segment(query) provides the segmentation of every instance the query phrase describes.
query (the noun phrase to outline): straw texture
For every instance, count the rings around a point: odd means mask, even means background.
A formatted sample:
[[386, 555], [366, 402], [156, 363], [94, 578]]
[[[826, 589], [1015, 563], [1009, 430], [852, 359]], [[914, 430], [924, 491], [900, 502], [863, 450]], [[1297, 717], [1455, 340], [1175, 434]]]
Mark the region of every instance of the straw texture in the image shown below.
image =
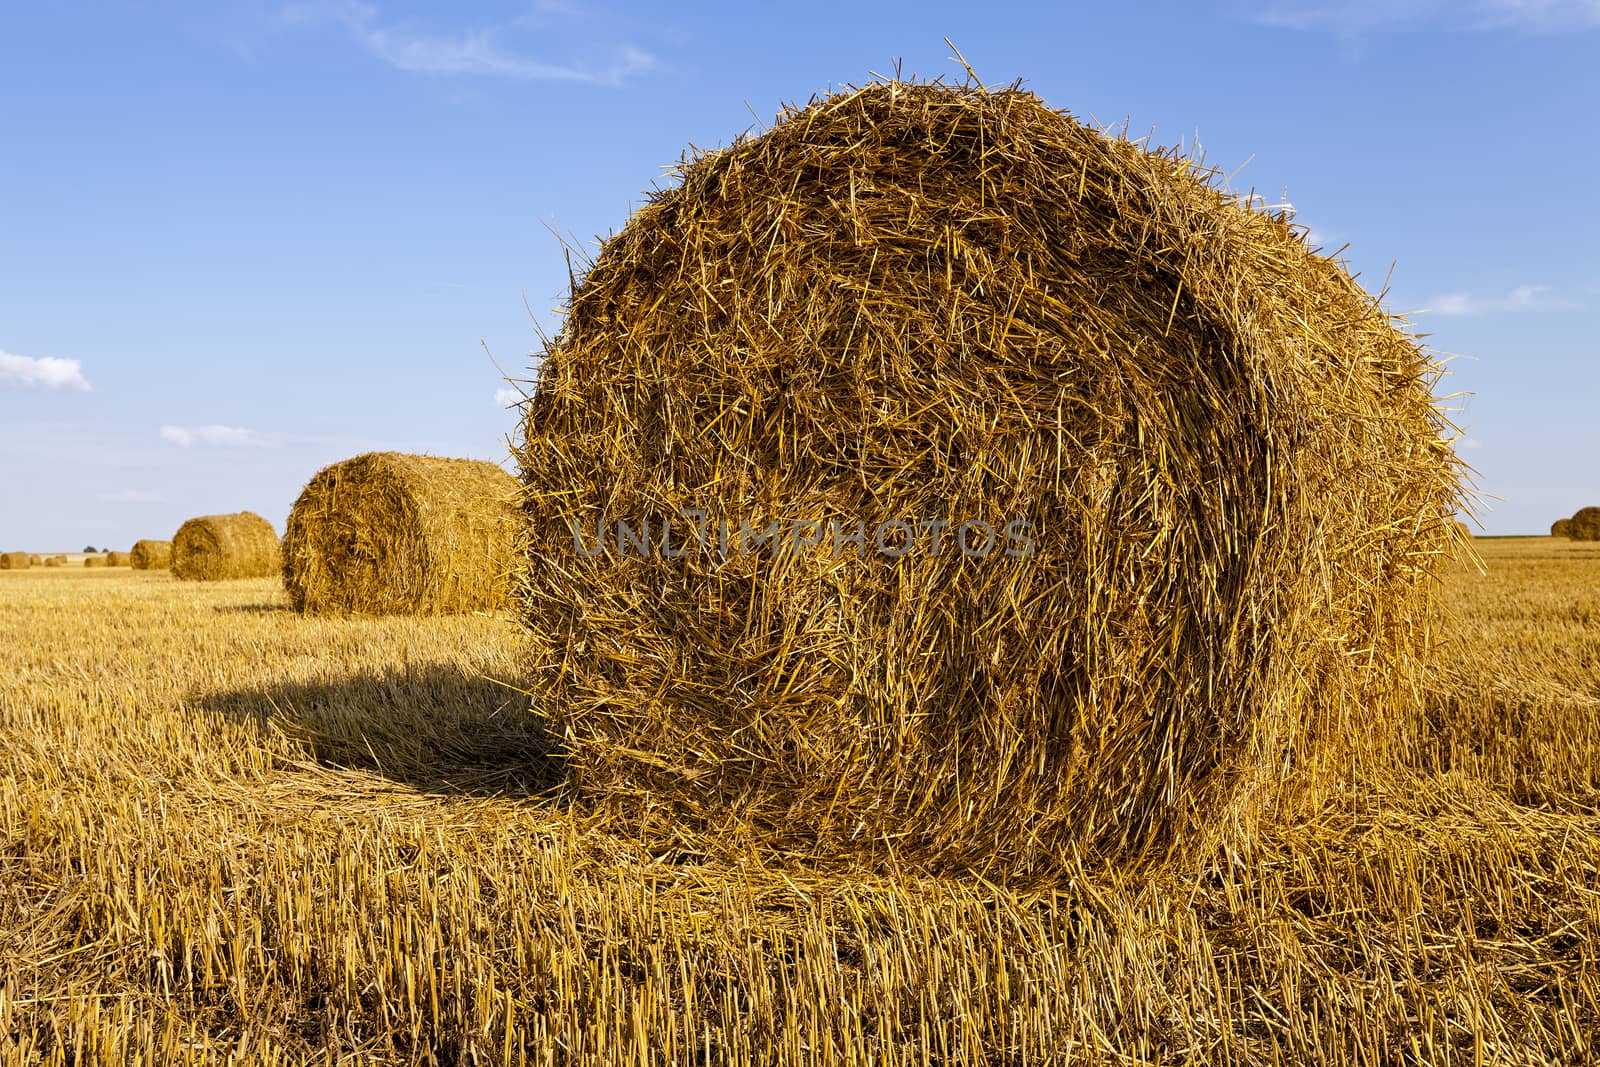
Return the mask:
[[309, 482], [291, 510], [284, 541], [284, 583], [295, 609], [308, 613], [429, 615], [494, 610], [504, 604], [514, 535], [517, 481], [503, 469], [489, 462], [387, 452], [361, 455], [325, 468]]
[[198, 517], [184, 523], [173, 537], [170, 560], [171, 572], [175, 578], [190, 580], [218, 580], [276, 575], [282, 566], [278, 539], [269, 522], [257, 514], [246, 512]]
[[136, 542], [132, 547], [130, 554], [131, 566], [135, 569], [147, 570], [152, 569], [165, 569], [170, 566], [171, 542], [145, 539]]
[[[534, 703], [564, 730], [578, 786], [588, 797], [797, 849], [1021, 874], [1077, 853], [1132, 863], [1193, 854], [1245, 836], [1288, 778], [1312, 795], [1357, 761], [1383, 758], [1394, 721], [1413, 710], [1435, 571], [1450, 554], [1461, 473], [1432, 390], [1439, 368], [1335, 261], [1318, 256], [1282, 220], [1245, 210], [1189, 161], [1102, 135], [1020, 91], [891, 82], [812, 101], [760, 135], [687, 160], [575, 281], [563, 330], [549, 344], [518, 443], [525, 539], [515, 588], [532, 649]], [[843, 540], [726, 552], [684, 515], [702, 510], [706, 532], [783, 522], [865, 525], [867, 552]], [[954, 550], [957, 523], [1031, 529], [1032, 555], [971, 557]], [[871, 532], [892, 521], [952, 524], [935, 550], [931, 524], [901, 556], [875, 551]], [[619, 521], [653, 530], [648, 554], [614, 533]]]
[[1551, 537], [1564, 538], [1570, 537], [1571, 520], [1566, 518], [1555, 520], [1550, 529], [1550, 533]]
[[0, 554], [0, 569], [28, 569], [32, 561], [30, 554], [25, 552], [6, 552]]

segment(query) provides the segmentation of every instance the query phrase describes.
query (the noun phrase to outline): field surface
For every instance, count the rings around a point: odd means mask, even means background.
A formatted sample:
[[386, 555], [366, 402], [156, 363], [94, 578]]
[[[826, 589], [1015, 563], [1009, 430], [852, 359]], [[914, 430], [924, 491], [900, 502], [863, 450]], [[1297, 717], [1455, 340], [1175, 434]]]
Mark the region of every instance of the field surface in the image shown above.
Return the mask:
[[1485, 569], [1452, 565], [1441, 598], [1442, 647], [1423, 716], [1405, 725], [1397, 764], [1315, 810], [1280, 811], [1250, 853], [1221, 856], [1208, 868], [1137, 882], [1069, 866], [1047, 883], [1008, 885], [891, 871], [818, 870], [737, 839], [693, 841], [594, 811], [564, 788], [561, 761], [520, 692], [517, 628], [500, 618], [341, 620], [298, 617], [274, 580], [181, 584], [162, 573], [76, 568], [0, 572], [0, 1063], [957, 1064], [1590, 1064], [1600, 1053], [1600, 547], [1530, 538], [1479, 541]]

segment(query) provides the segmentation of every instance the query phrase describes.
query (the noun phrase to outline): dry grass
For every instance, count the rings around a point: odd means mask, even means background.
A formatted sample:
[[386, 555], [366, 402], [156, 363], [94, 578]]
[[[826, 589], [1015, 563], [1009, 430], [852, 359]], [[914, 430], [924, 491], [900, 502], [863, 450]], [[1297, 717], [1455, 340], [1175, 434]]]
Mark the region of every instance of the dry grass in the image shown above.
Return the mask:
[[173, 577], [186, 580], [222, 580], [277, 575], [282, 565], [279, 541], [270, 523], [258, 514], [247, 512], [199, 517], [186, 521], [174, 535], [170, 556], [170, 569]]
[[489, 462], [387, 452], [363, 454], [322, 469], [304, 489], [290, 513], [283, 542], [285, 587], [295, 609], [314, 614], [441, 614], [496, 610], [504, 604], [514, 539], [516, 482], [505, 470]]
[[1581, 1064], [1600, 1058], [1600, 546], [1536, 539], [1479, 541], [1487, 573], [1463, 564], [1445, 582], [1444, 653], [1395, 767], [1350, 778], [1343, 794], [1303, 818], [1269, 818], [1252, 848], [1187, 876], [1132, 880], [1072, 863], [1024, 883], [777, 864], [740, 837], [621, 836], [602, 811], [569, 804], [563, 771], [519, 694], [484, 678], [526, 682], [515, 626], [485, 617], [350, 619], [298, 616], [271, 579], [193, 586], [134, 571], [43, 570], [0, 575], [0, 1063], [857, 1064]]
[[133, 545], [129, 555], [132, 568], [141, 570], [166, 569], [170, 566], [171, 543], [167, 541], [144, 539], [138, 541]]
[[[1312, 253], [1284, 221], [1245, 209], [1192, 164], [1086, 128], [1028, 94], [892, 82], [811, 102], [758, 136], [692, 160], [584, 268], [529, 405], [519, 446], [529, 540], [517, 595], [531, 641], [536, 699], [562, 725], [585, 797], [721, 833], [747, 832], [782, 847], [996, 871], [1054, 870], [1078, 855], [1156, 858], [1244, 841], [1265, 806], [1317, 797], [1356, 761], [1383, 758], [1390, 725], [1415, 710], [1433, 573], [1456, 543], [1457, 470], [1431, 390], [1439, 369], [1335, 262]], [[827, 522], [849, 530], [949, 521], [940, 551], [928, 531], [900, 558], [828, 541]], [[1027, 524], [1036, 552], [963, 557], [956, 526]], [[805, 523], [811, 547], [724, 551], [719, 531]], [[615, 536], [620, 521], [651, 528], [649, 557]], [[707, 513], [700, 539], [689, 509]]]

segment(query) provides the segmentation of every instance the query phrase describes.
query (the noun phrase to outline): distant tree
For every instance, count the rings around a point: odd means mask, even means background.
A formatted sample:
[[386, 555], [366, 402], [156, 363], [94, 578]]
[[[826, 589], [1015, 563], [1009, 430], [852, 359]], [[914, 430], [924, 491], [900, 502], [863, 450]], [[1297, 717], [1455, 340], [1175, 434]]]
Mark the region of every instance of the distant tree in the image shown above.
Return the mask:
[[84, 553], [95, 553], [98, 551], [93, 545], [87, 545], [83, 550]]

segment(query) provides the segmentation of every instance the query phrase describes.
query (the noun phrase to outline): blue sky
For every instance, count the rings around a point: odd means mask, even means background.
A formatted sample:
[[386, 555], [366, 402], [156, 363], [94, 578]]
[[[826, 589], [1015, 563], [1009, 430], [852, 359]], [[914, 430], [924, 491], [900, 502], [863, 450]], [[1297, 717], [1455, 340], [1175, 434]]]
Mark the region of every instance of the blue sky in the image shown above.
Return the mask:
[[516, 419], [496, 394], [529, 368], [537, 321], [552, 329], [568, 276], [558, 233], [581, 245], [613, 230], [688, 145], [719, 146], [790, 101], [889, 71], [960, 78], [946, 36], [990, 85], [1021, 79], [1053, 106], [1203, 152], [1237, 187], [1288, 199], [1324, 246], [1341, 247], [1363, 281], [1454, 359], [1446, 389], [1471, 391], [1464, 456], [1479, 470], [1488, 533], [1538, 532], [1581, 505], [1599, 504], [1600, 226], [1592, 204], [1600, 162], [1600, 0], [1509, 0], [1001, 6], [997, 4], [627, 5], [224, 0], [217, 3], [7, 4], [0, 13], [0, 549], [50, 551], [168, 536], [189, 515], [250, 508], [281, 526], [298, 489], [325, 463], [376, 447], [504, 460]]

